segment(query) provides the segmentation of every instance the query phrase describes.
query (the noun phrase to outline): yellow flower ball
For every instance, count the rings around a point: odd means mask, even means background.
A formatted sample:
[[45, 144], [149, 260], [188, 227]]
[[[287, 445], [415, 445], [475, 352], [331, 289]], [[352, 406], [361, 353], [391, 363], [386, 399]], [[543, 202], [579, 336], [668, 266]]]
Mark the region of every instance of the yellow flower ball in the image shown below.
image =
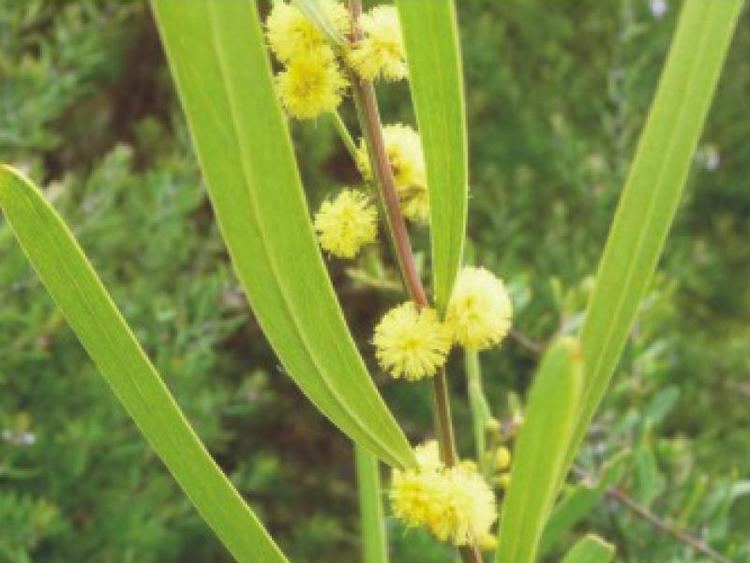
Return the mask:
[[417, 461], [417, 465], [423, 470], [437, 470], [441, 469], [443, 465], [440, 457], [439, 446], [437, 440], [429, 440], [415, 448], [415, 456]]
[[495, 456], [495, 468], [500, 471], [503, 471], [509, 468], [511, 463], [511, 454], [507, 447], [501, 445], [497, 450]]
[[[413, 128], [403, 124], [392, 124], [383, 127], [383, 134], [386, 153], [393, 172], [395, 187], [399, 196], [401, 209], [403, 213], [408, 219], [419, 222], [426, 222], [429, 216], [429, 198], [422, 145], [419, 135]], [[363, 138], [359, 144], [356, 156], [356, 162], [359, 169], [365, 179], [371, 181], [372, 177], [368, 152]]]
[[404, 470], [394, 470], [390, 492], [390, 499], [394, 515], [410, 527], [423, 527], [440, 540], [459, 546], [486, 539], [490, 534], [490, 529], [497, 517], [496, 497], [473, 465], [464, 463], [450, 469], [445, 467], [437, 458], [437, 445], [432, 441], [416, 449], [418, 463], [417, 467]]
[[426, 185], [415, 185], [408, 188], [398, 190], [400, 201], [400, 206], [404, 216], [412, 221], [423, 224], [428, 222], [429, 218], [429, 196]]
[[336, 65], [332, 51], [327, 47], [328, 51], [324, 50], [310, 52], [309, 56], [297, 58], [291, 61], [285, 69], [277, 75], [277, 88], [282, 103], [289, 114], [297, 119], [312, 119], [323, 113], [334, 111], [341, 102], [343, 93], [348, 85], [347, 81]]
[[366, 195], [356, 190], [346, 189], [339, 194], [333, 201], [324, 201], [314, 220], [314, 227], [322, 248], [333, 255], [342, 258], [354, 258], [364, 245], [374, 242], [377, 236], [377, 210], [370, 202]]
[[377, 6], [361, 17], [359, 23], [364, 36], [354, 47], [349, 54], [347, 60], [357, 74], [365, 80], [372, 81], [380, 77], [390, 81], [396, 81], [405, 78], [408, 70], [405, 58], [405, 52], [398, 14], [397, 10], [392, 6]]
[[463, 466], [456, 466], [447, 471], [451, 500], [454, 517], [449, 526], [444, 526], [441, 534], [436, 534], [437, 538], [444, 540], [448, 539], [452, 544], [458, 546], [470, 544], [489, 534], [491, 526], [497, 518], [497, 507], [495, 495], [479, 473], [475, 471], [468, 470]]
[[[329, 49], [324, 34], [297, 8], [286, 1], [275, 2], [266, 20], [266, 36], [271, 50], [280, 62], [287, 63], [301, 57], [306, 57], [319, 50]], [[338, 32], [342, 34], [348, 33], [351, 23], [349, 11], [342, 3], [330, 0], [323, 0], [321, 5], [326, 15]]]
[[513, 310], [510, 298], [503, 282], [486, 269], [480, 268], [466, 267], [459, 273], [446, 313], [446, 323], [452, 332], [454, 341], [471, 350], [482, 350], [500, 343], [510, 330]]
[[448, 480], [443, 476], [442, 472], [414, 470], [410, 469], [404, 471], [394, 470], [390, 495], [391, 504], [394, 515], [409, 527], [422, 527], [426, 528], [435, 535], [442, 534], [446, 540], [455, 519], [451, 506], [449, 484]]
[[451, 346], [450, 334], [439, 320], [435, 311], [426, 307], [419, 309], [410, 301], [390, 310], [382, 319], [375, 329], [374, 342], [376, 349], [376, 356], [382, 368], [396, 378], [403, 377], [408, 380], [413, 381], [432, 376], [443, 366]]

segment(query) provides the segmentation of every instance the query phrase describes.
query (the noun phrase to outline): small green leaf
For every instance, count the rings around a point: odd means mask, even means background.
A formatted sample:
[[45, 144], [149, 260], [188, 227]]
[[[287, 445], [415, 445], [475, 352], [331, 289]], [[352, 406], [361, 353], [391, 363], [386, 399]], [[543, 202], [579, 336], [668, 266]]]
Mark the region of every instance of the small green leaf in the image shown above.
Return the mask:
[[6, 166], [0, 166], [0, 205], [17, 238], [37, 273], [80, 341], [140, 430], [209, 525], [237, 560], [245, 562], [266, 561], [270, 563], [287, 561], [279, 549], [200, 442], [153, 366], [135, 339], [126, 323], [69, 230], [38, 189], [18, 172]]
[[561, 563], [609, 563], [614, 558], [615, 550], [614, 546], [606, 542], [597, 536], [593, 535], [587, 535], [577, 542], [566, 555]]
[[491, 411], [487, 400], [483, 390], [481, 368], [478, 351], [464, 350], [469, 402], [472, 418], [472, 422], [476, 452], [477, 458], [482, 466], [486, 465], [485, 460], [487, 425], [491, 418]]
[[530, 563], [534, 561], [541, 535], [558, 491], [568, 445], [575, 423], [582, 387], [582, 374], [579, 344], [571, 339], [562, 339], [551, 346], [543, 357], [530, 392], [524, 422], [516, 442], [510, 482], [502, 510], [498, 540], [499, 546], [496, 559], [498, 563]]
[[634, 321], [639, 304], [653, 275], [669, 229], [674, 217], [736, 23], [744, 0], [687, 0], [684, 4], [664, 70], [623, 191], [599, 266], [595, 287], [587, 309], [581, 335], [586, 377], [581, 413], [568, 456], [570, 464], [607, 387]]
[[256, 317], [282, 365], [316, 407], [349, 436], [392, 465], [402, 466], [414, 463], [414, 455], [404, 435], [376, 389], [349, 332], [316, 243], [286, 123], [274, 90], [272, 75], [255, 3], [249, 0], [237, 0], [233, 2], [154, 0], [153, 5], [160, 33], [218, 221], [236, 271]]
[[355, 444], [355, 459], [359, 502], [363, 563], [387, 563], [388, 559], [385, 519], [382, 501], [381, 483], [378, 459], [367, 450]]
[[409, 83], [424, 150], [430, 201], [434, 298], [439, 309], [443, 310], [450, 296], [461, 261], [466, 227], [468, 175], [466, 123], [462, 63], [454, 3], [450, 0], [397, 0], [402, 30], [409, 66]]

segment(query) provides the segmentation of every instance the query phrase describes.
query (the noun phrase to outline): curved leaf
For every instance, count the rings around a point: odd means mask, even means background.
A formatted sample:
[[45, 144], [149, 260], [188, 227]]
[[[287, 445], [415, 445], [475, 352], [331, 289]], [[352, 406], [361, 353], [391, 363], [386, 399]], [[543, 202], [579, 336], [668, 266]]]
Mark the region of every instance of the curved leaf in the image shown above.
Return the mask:
[[375, 388], [349, 332], [315, 240], [286, 123], [275, 95], [270, 66], [254, 1], [236, 0], [231, 2], [154, 0], [153, 5], [162, 39], [221, 231], [228, 247], [236, 271], [258, 321], [285, 369], [319, 410], [348, 435], [390, 464], [401, 466], [414, 463], [413, 453], [404, 435]]
[[509, 486], [502, 510], [498, 540], [499, 544], [496, 559], [498, 563], [532, 563], [535, 559], [540, 538], [559, 488], [560, 477], [563, 471], [567, 448], [576, 420], [582, 388], [582, 367], [578, 343], [569, 339], [563, 339], [552, 345], [544, 355], [530, 392], [523, 425], [516, 442]]
[[585, 365], [585, 386], [581, 413], [568, 457], [570, 463], [605, 392], [634, 321], [639, 304], [653, 275], [669, 229], [674, 217], [736, 23], [744, 0], [725, 0], [719, 1], [687, 0], [683, 7], [664, 70], [623, 191], [599, 266], [595, 287], [587, 309], [581, 335]]
[[584, 537], [575, 544], [563, 559], [562, 563], [609, 563], [614, 558], [615, 550], [614, 546], [606, 542], [597, 536], [589, 534]]
[[466, 228], [468, 176], [466, 123], [462, 66], [455, 8], [452, 0], [397, 0], [402, 30], [409, 66], [409, 81], [420, 134], [424, 148], [430, 203], [434, 298], [439, 309], [443, 310], [447, 303], [461, 262]]
[[21, 174], [6, 166], [0, 166], [0, 206], [34, 268], [80, 341], [140, 430], [212, 529], [237, 560], [245, 562], [266, 561], [273, 563], [287, 561], [279, 549], [200, 442], [153, 366], [142, 350], [71, 233], [41, 193]]

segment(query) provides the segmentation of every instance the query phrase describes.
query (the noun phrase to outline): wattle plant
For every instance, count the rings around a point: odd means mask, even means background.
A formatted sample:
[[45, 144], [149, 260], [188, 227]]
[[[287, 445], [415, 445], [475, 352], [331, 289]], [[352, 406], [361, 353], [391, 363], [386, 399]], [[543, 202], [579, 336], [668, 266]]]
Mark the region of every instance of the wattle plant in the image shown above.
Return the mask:
[[[389, 498], [388, 511], [409, 527], [424, 528], [438, 540], [456, 547], [465, 562], [478, 562], [491, 555], [500, 563], [529, 563], [549, 548], [565, 504], [557, 499], [591, 420], [603, 397], [652, 275], [671, 225], [743, 0], [686, 0], [654, 100], [612, 224], [579, 337], [561, 336], [546, 347], [525, 406], [523, 420], [515, 421], [512, 455], [482, 391], [479, 352], [501, 344], [511, 329], [514, 306], [499, 275], [464, 261], [468, 198], [467, 130], [457, 21], [452, 0], [401, 0], [363, 12], [360, 0], [275, 1], [263, 23], [253, 0], [152, 0], [152, 6], [219, 226], [250, 306], [282, 366], [307, 397], [354, 444], [360, 502], [363, 559], [369, 563], [387, 561], [383, 498]], [[26, 254], [73, 330], [149, 443], [224, 545], [238, 561], [286, 562], [284, 554], [203, 447], [67, 227], [36, 186], [15, 169], [0, 167], [0, 206]], [[372, 333], [372, 359], [401, 386], [428, 379], [434, 399], [435, 438], [413, 447], [382, 399], [351, 334], [326, 269], [326, 260], [357, 260], [366, 246], [397, 266], [404, 284], [400, 304], [385, 312]], [[362, 178], [356, 186], [343, 186], [312, 214], [308, 208], [286, 120], [331, 119]], [[456, 451], [448, 388], [447, 358], [456, 352], [464, 355], [476, 446], [474, 457]], [[382, 124], [374, 83], [408, 80], [418, 128], [398, 123]], [[586, 535], [566, 554], [565, 562], [607, 562], [615, 549], [598, 537]], [[409, 234], [428, 230], [431, 243], [429, 268], [418, 265]], [[360, 139], [356, 142], [337, 110], [344, 103], [354, 103]], [[381, 487], [380, 462], [392, 467], [386, 492]]]

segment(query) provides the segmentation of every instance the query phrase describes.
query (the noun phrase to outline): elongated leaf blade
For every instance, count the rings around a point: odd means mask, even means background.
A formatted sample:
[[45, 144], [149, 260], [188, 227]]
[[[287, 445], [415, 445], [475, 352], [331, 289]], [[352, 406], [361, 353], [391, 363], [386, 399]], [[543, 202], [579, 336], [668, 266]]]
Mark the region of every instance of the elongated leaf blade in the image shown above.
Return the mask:
[[285, 558], [266, 531], [213, 460], [195, 434], [153, 366], [142, 350], [71, 233], [37, 188], [19, 173], [6, 166], [0, 166], [0, 206], [34, 268], [80, 341], [138, 427], [214, 532], [238, 561], [249, 562], [257, 561], [284, 562]]
[[615, 550], [614, 546], [606, 542], [597, 536], [593, 535], [587, 535], [577, 542], [566, 555], [562, 563], [609, 563], [614, 558]]
[[217, 2], [209, 0], [155, 0], [152, 5], [214, 209], [237, 273], [259, 323], [285, 369], [317, 408], [354, 440], [362, 444], [391, 465], [401, 466], [414, 463], [413, 453], [405, 437], [377, 391], [352, 340], [316, 244], [286, 123], [275, 95], [270, 66], [254, 1]]
[[462, 258], [466, 226], [468, 181], [467, 140], [463, 77], [459, 40], [454, 3], [450, 0], [397, 0], [402, 30], [409, 66], [409, 81], [420, 134], [424, 148], [430, 203], [434, 298], [439, 309], [443, 310], [449, 298]]
[[388, 563], [387, 541], [380, 475], [378, 459], [367, 450], [355, 444], [355, 460], [359, 501], [363, 563]]
[[595, 287], [588, 306], [581, 336], [585, 362], [585, 387], [581, 413], [568, 457], [570, 463], [605, 392], [634, 321], [639, 304], [651, 280], [679, 202], [692, 159], [743, 2], [739, 0], [708, 1], [702, 0], [687, 0], [684, 4], [664, 70], [623, 191], [599, 266]]
[[530, 392], [523, 425], [516, 443], [509, 487], [502, 511], [498, 538], [499, 544], [496, 559], [498, 563], [532, 563], [535, 559], [539, 540], [558, 491], [560, 476], [563, 470], [567, 448], [575, 423], [582, 387], [582, 371], [579, 345], [574, 341], [565, 338], [552, 345], [544, 355]]

